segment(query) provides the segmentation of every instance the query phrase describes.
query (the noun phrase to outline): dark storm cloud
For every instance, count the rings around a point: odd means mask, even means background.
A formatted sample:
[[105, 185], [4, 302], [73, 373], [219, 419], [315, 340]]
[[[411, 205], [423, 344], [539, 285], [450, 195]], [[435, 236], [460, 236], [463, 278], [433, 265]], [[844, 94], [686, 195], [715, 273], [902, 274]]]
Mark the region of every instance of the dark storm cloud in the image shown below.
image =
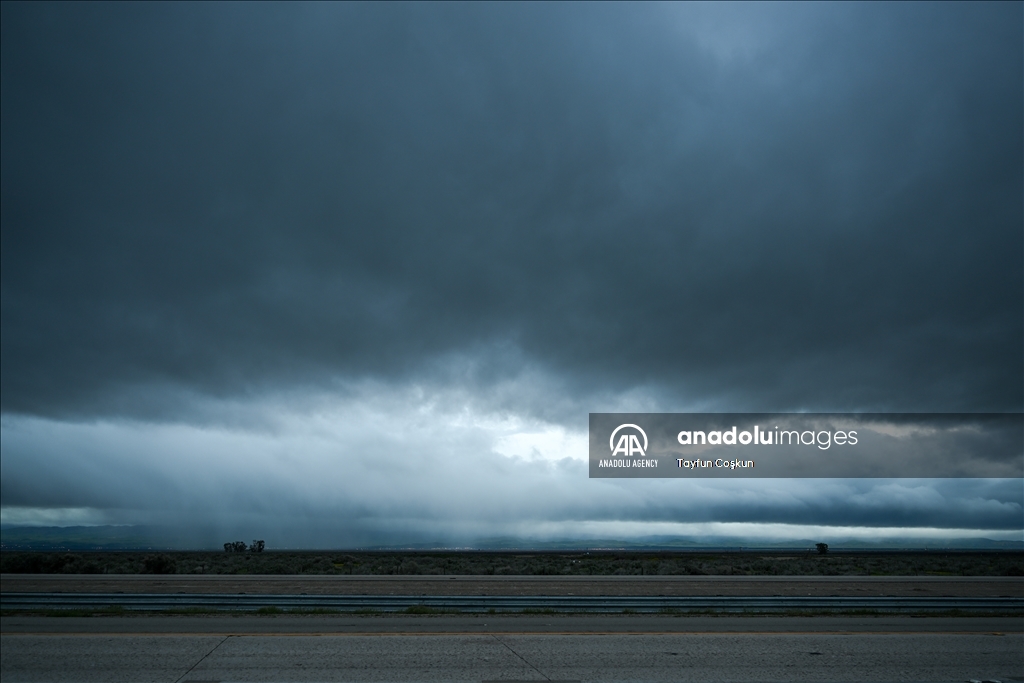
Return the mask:
[[1024, 276], [1022, 272], [1022, 11], [1020, 3], [737, 7], [601, 5], [6, 5], [2, 9], [2, 411], [65, 415], [159, 412], [169, 390], [226, 397], [345, 378], [399, 380], [442, 372], [445, 358], [463, 358], [459, 381], [474, 386], [533, 366], [577, 396], [647, 387], [667, 408], [700, 404], [735, 410], [1020, 410], [1024, 400]]

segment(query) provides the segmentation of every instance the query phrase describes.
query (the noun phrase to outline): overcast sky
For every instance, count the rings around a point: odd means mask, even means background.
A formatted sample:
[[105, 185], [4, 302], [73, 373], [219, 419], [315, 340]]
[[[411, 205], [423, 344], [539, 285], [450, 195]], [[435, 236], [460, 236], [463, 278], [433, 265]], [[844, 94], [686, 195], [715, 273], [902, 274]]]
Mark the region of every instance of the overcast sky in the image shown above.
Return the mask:
[[487, 538], [624, 538], [665, 535], [767, 538], [1024, 538], [1022, 480], [589, 480], [586, 424], [589, 412], [1021, 412], [1024, 407], [1024, 17], [1021, 3], [786, 4], [2, 4], [2, 220], [0, 509], [5, 524], [148, 523], [197, 529], [196, 544], [260, 535], [270, 547], [459, 541]]

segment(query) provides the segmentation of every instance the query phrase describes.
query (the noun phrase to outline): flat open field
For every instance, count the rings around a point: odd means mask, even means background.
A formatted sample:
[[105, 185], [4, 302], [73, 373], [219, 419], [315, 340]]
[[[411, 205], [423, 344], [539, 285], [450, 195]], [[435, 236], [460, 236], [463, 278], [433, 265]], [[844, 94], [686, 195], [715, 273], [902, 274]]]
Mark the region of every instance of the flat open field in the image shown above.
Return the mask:
[[0, 578], [0, 590], [5, 593], [137, 593], [343, 595], [458, 595], [647, 596], [835, 596], [861, 597], [882, 596], [915, 597], [1024, 597], [1024, 580], [1016, 577], [873, 577], [637, 576], [372, 576], [135, 575], [2, 574]]
[[288, 575], [457, 576], [798, 576], [961, 576], [1024, 577], [1024, 551], [970, 551], [839, 552], [755, 551], [706, 552], [690, 551], [493, 552], [474, 551], [384, 552], [328, 552], [268, 551], [259, 553], [123, 551], [81, 552], [29, 552], [5, 551], [0, 554], [0, 573], [57, 574]]

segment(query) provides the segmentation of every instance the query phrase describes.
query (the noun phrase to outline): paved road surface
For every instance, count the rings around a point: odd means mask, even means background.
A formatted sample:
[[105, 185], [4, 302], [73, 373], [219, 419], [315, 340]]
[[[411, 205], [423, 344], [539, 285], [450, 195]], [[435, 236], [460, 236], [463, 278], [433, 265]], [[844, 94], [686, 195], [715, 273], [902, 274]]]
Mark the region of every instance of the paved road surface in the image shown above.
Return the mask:
[[548, 612], [661, 613], [698, 613], [703, 612], [752, 613], [863, 612], [918, 614], [953, 612], [1007, 616], [1024, 613], [1024, 597], [970, 598], [955, 597], [739, 596], [529, 596], [356, 595], [196, 594], [174, 593], [140, 594], [112, 593], [16, 593], [0, 593], [0, 608], [6, 611], [92, 610], [115, 609], [127, 611], [180, 611], [184, 610], [277, 611], [403, 612], [512, 613]]
[[870, 634], [910, 633], [965, 634], [1024, 634], [1024, 617], [991, 617], [823, 616], [803, 617], [779, 616], [594, 614], [490, 615], [292, 615], [213, 614], [192, 616], [140, 615], [100, 616], [87, 618], [20, 615], [0, 617], [0, 634], [97, 634], [140, 635], [144, 634], [277, 635], [302, 634], [491, 634], [495, 633], [620, 634], [672, 633], [685, 634], [719, 633]]
[[1024, 680], [1024, 618], [852, 618], [566, 616], [394, 617], [124, 617], [87, 619], [31, 617], [0, 618], [0, 674], [4, 682], [31, 681], [422, 681], [459, 680], [710, 681], [909, 681]]

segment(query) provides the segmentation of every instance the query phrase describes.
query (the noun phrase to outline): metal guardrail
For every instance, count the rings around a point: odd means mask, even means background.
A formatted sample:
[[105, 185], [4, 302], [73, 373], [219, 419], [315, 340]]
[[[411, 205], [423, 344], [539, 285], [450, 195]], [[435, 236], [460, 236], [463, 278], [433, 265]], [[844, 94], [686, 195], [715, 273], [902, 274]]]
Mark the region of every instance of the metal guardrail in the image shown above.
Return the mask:
[[652, 613], [668, 611], [767, 612], [798, 610], [942, 611], [966, 610], [1024, 612], [1024, 597], [995, 597], [973, 598], [944, 597], [765, 597], [722, 596], [708, 597], [674, 596], [492, 596], [336, 595], [212, 594], [142, 594], [2, 593], [0, 597], [0, 608], [7, 610], [44, 610], [120, 608], [125, 610], [156, 611], [195, 609], [250, 611], [271, 608], [300, 611], [324, 610], [337, 611], [369, 611], [394, 612], [424, 610], [471, 612], [501, 611], [618, 612], [628, 611]]

